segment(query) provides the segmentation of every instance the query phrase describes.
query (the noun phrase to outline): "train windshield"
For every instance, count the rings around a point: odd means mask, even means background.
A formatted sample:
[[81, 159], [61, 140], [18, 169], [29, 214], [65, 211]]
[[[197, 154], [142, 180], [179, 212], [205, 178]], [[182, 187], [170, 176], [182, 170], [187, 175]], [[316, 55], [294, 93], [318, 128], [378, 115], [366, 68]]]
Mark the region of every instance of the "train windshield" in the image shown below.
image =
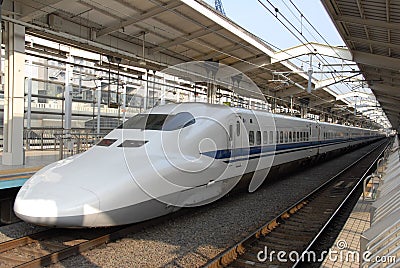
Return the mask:
[[130, 129], [153, 130], [157, 130], [170, 131], [179, 129], [184, 128], [195, 123], [195, 119], [192, 114], [186, 112], [182, 112], [174, 115], [162, 114], [140, 114], [136, 115], [129, 119], [117, 128], [124, 129]]

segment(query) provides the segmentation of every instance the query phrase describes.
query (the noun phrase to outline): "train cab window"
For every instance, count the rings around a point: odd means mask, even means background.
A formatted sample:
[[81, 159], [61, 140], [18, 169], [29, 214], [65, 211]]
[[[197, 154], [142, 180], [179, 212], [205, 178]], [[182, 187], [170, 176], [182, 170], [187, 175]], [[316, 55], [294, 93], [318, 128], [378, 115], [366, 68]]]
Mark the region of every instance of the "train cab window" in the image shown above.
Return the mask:
[[250, 146], [254, 145], [254, 131], [249, 131], [249, 144]]
[[130, 129], [140, 129], [145, 130], [143, 129], [152, 130], [161, 130], [164, 123], [168, 115], [169, 114], [137, 114], [123, 123], [117, 128]]
[[261, 131], [257, 131], [256, 134], [256, 143], [257, 145], [261, 145]]
[[195, 119], [193, 115], [187, 112], [182, 112], [174, 115], [162, 114], [138, 114], [129, 119], [119, 126], [118, 128], [123, 129], [130, 129], [153, 130], [159, 130], [170, 131], [179, 129], [184, 128], [191, 125], [195, 123]]
[[269, 138], [269, 144], [275, 143], [274, 142], [274, 140], [273, 131], [270, 131]]
[[181, 112], [175, 115], [168, 115], [163, 125], [162, 130], [167, 131], [171, 131], [184, 128], [189, 126], [195, 123], [195, 119], [192, 114], [191, 114], [187, 112]]
[[240, 136], [240, 121], [237, 121], [236, 126], [236, 132], [237, 136]]
[[279, 143], [283, 143], [283, 131], [280, 131], [279, 139]]
[[263, 131], [263, 144], [267, 144], [268, 142], [268, 132], [267, 131]]

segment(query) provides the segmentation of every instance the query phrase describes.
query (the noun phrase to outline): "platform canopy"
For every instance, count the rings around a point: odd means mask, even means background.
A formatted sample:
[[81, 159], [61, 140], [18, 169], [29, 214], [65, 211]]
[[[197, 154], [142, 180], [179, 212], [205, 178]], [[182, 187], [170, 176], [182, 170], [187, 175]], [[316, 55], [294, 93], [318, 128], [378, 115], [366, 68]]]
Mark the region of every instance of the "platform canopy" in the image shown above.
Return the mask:
[[[286, 100], [292, 98], [298, 103], [306, 99], [310, 107], [322, 111], [341, 111], [336, 114], [348, 118], [355, 116], [347, 100], [338, 98], [336, 93], [323, 86], [307, 94], [308, 74], [287, 60], [278, 60], [277, 52], [264, 41], [248, 32], [201, 0], [138, 0], [15, 0], [3, 2], [2, 19], [25, 26], [27, 33], [87, 49], [98, 53], [122, 58], [123, 63], [155, 70], [161, 70], [175, 64], [197, 60], [211, 60], [237, 68], [251, 78], [265, 94]], [[319, 81], [312, 79], [312, 87], [316, 88]], [[337, 107], [346, 107], [338, 110]]]
[[353, 59], [358, 65], [369, 85], [394, 128], [399, 128], [400, 122], [400, 97], [399, 93], [400, 81], [400, 2], [387, 0], [370, 0], [366, 1], [356, 0], [321, 0], [350, 51]]

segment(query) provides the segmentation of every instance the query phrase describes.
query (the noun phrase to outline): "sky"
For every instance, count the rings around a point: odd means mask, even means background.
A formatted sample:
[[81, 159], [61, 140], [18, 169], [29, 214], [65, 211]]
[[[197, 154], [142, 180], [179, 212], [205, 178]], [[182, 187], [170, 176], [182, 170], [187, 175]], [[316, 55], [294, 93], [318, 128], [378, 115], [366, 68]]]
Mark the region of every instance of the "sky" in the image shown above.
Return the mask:
[[[229, 18], [244, 28], [249, 31], [280, 49], [284, 49], [294, 46], [299, 45], [300, 41], [295, 37], [264, 7], [260, 4], [258, 0], [221, 0], [226, 14]], [[289, 0], [269, 0], [273, 5], [278, 8], [279, 12], [278, 17], [288, 25], [282, 15], [284, 15], [298, 30], [302, 30], [308, 41], [316, 41], [325, 43], [322, 39], [305, 20], [305, 17], [331, 45], [343, 47], [344, 43], [337, 31], [329, 16], [325, 10], [320, 0], [291, 0], [304, 16], [301, 20], [301, 15], [291, 3]], [[272, 6], [265, 0], [260, 1], [273, 11]], [[204, 0], [210, 5], [215, 6], [214, 0]], [[311, 33], [307, 32], [308, 29]]]
[[[261, 38], [273, 47], [277, 51], [300, 45], [301, 43], [316, 42], [326, 44], [327, 42], [331, 45], [336, 46], [343, 46], [345, 45], [329, 16], [325, 10], [320, 0], [245, 0], [221, 0], [227, 17], [228, 17], [243, 28]], [[342, 60], [324, 57], [323, 62], [321, 57], [317, 57], [313, 62], [314, 67], [326, 63], [326, 59], [330, 63], [342, 63]], [[345, 93], [349, 91], [349, 86], [339, 83], [330, 88], [340, 94]], [[308, 56], [290, 60], [298, 66], [304, 66], [308, 64]], [[314, 75], [314, 78], [323, 79], [329, 78], [327, 74]], [[204, 0], [212, 6], [215, 6], [215, 0]], [[280, 11], [276, 17], [275, 6]], [[282, 21], [290, 30], [290, 31], [280, 22]], [[300, 31], [304, 37], [299, 33], [295, 31]], [[272, 15], [268, 10], [272, 10]], [[296, 34], [292, 35], [291, 31]]]
[[[274, 49], [279, 50], [285, 49], [305, 43], [310, 42], [317, 42], [334, 46], [346, 46], [336, 29], [333, 23], [320, 0], [221, 0], [226, 16], [245, 29], [259, 37], [271, 45]], [[352, 90], [352, 85], [346, 85], [340, 83], [329, 87], [339, 94], [343, 94]], [[330, 63], [342, 63], [337, 59], [327, 58]], [[370, 89], [362, 87], [356, 90], [371, 93]], [[284, 22], [289, 29], [296, 34], [298, 38], [295, 37], [278, 19]], [[203, 0], [212, 6], [215, 6], [215, 0]], [[292, 60], [297, 65], [303, 65], [300, 61]], [[301, 31], [306, 39], [303, 38], [296, 30]], [[278, 13], [274, 12], [276, 7], [279, 11]]]

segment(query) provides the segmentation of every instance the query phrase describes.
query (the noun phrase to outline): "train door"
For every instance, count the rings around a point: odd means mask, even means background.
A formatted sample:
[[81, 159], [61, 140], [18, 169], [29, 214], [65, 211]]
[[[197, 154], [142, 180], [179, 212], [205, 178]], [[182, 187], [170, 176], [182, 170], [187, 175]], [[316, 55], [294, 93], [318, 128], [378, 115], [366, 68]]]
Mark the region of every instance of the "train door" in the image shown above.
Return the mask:
[[242, 141], [243, 129], [241, 123], [241, 119], [239, 115], [236, 115], [235, 119], [234, 120], [230, 120], [228, 128], [229, 128], [230, 144], [231, 155], [230, 164], [232, 166], [240, 167], [241, 163], [240, 158], [243, 157], [242, 154]]

